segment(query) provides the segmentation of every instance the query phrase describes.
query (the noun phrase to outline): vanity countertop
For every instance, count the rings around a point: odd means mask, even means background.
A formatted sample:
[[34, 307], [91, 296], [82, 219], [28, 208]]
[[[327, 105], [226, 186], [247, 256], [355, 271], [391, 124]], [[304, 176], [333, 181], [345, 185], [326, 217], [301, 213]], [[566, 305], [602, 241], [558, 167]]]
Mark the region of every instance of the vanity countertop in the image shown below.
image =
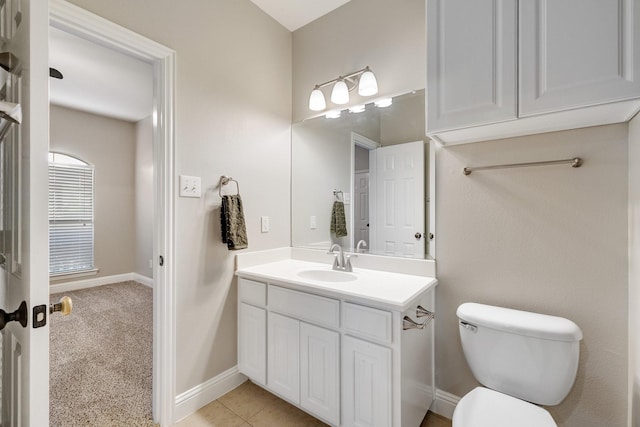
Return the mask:
[[436, 286], [437, 282], [436, 278], [367, 269], [353, 268], [353, 273], [343, 273], [355, 275], [354, 280], [337, 282], [320, 280], [300, 276], [299, 274], [306, 271], [332, 271], [331, 266], [326, 264], [292, 259], [287, 259], [239, 269], [235, 273], [240, 277], [255, 280], [330, 297], [345, 299], [379, 307], [399, 311], [405, 311], [417, 297], [430, 288]]

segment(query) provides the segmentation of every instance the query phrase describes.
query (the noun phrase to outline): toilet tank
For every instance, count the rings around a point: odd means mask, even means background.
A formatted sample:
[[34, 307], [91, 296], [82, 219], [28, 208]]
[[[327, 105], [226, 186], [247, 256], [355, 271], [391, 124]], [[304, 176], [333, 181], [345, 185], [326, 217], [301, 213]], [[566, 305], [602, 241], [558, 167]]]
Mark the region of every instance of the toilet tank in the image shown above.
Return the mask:
[[465, 303], [458, 308], [459, 328], [463, 350], [468, 363], [476, 379], [486, 387], [533, 403], [544, 405], [557, 405], [566, 397], [573, 385], [577, 371], [579, 359], [579, 344], [582, 337], [582, 330], [573, 322], [564, 318], [474, 303]]

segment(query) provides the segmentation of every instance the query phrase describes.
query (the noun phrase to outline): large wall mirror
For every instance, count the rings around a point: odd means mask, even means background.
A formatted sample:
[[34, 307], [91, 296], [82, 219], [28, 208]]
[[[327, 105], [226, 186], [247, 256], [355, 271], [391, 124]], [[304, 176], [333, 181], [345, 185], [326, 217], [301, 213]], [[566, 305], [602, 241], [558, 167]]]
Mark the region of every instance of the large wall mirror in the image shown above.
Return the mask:
[[433, 198], [434, 178], [432, 145], [425, 136], [424, 89], [392, 98], [389, 106], [389, 100], [367, 104], [359, 109], [341, 111], [340, 117], [328, 118], [324, 116], [293, 124], [292, 129], [292, 246], [328, 250], [332, 243], [337, 243], [346, 249], [354, 251], [359, 241], [367, 242], [361, 252], [399, 257], [430, 258], [434, 256], [433, 235]]

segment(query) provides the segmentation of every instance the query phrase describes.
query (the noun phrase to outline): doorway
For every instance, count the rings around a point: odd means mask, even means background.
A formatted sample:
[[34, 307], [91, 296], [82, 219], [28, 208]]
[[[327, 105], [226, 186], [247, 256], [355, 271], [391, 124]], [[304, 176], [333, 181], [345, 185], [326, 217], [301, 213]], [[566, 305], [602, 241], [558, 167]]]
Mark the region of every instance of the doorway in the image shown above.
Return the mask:
[[152, 65], [153, 69], [153, 113], [152, 117], [154, 218], [153, 229], [153, 283], [153, 419], [162, 426], [171, 425], [173, 418], [175, 389], [174, 360], [175, 325], [174, 288], [174, 267], [172, 261], [174, 257], [174, 184], [174, 123], [175, 57], [175, 52], [153, 41], [61, 0], [52, 0], [50, 4], [50, 27], [57, 29]]

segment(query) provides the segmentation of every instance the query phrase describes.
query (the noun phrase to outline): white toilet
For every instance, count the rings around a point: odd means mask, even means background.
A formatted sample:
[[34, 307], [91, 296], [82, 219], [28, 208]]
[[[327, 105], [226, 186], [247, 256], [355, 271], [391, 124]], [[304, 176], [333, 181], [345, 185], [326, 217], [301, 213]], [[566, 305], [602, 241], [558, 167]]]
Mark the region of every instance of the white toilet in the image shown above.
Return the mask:
[[572, 388], [577, 372], [579, 357], [579, 345], [583, 333], [574, 322], [563, 318], [474, 303], [465, 303], [458, 308], [459, 328], [464, 354], [476, 379], [486, 387], [477, 387], [462, 398], [454, 411], [452, 423], [453, 427], [557, 427], [548, 411], [536, 405], [557, 405], [563, 400]]

